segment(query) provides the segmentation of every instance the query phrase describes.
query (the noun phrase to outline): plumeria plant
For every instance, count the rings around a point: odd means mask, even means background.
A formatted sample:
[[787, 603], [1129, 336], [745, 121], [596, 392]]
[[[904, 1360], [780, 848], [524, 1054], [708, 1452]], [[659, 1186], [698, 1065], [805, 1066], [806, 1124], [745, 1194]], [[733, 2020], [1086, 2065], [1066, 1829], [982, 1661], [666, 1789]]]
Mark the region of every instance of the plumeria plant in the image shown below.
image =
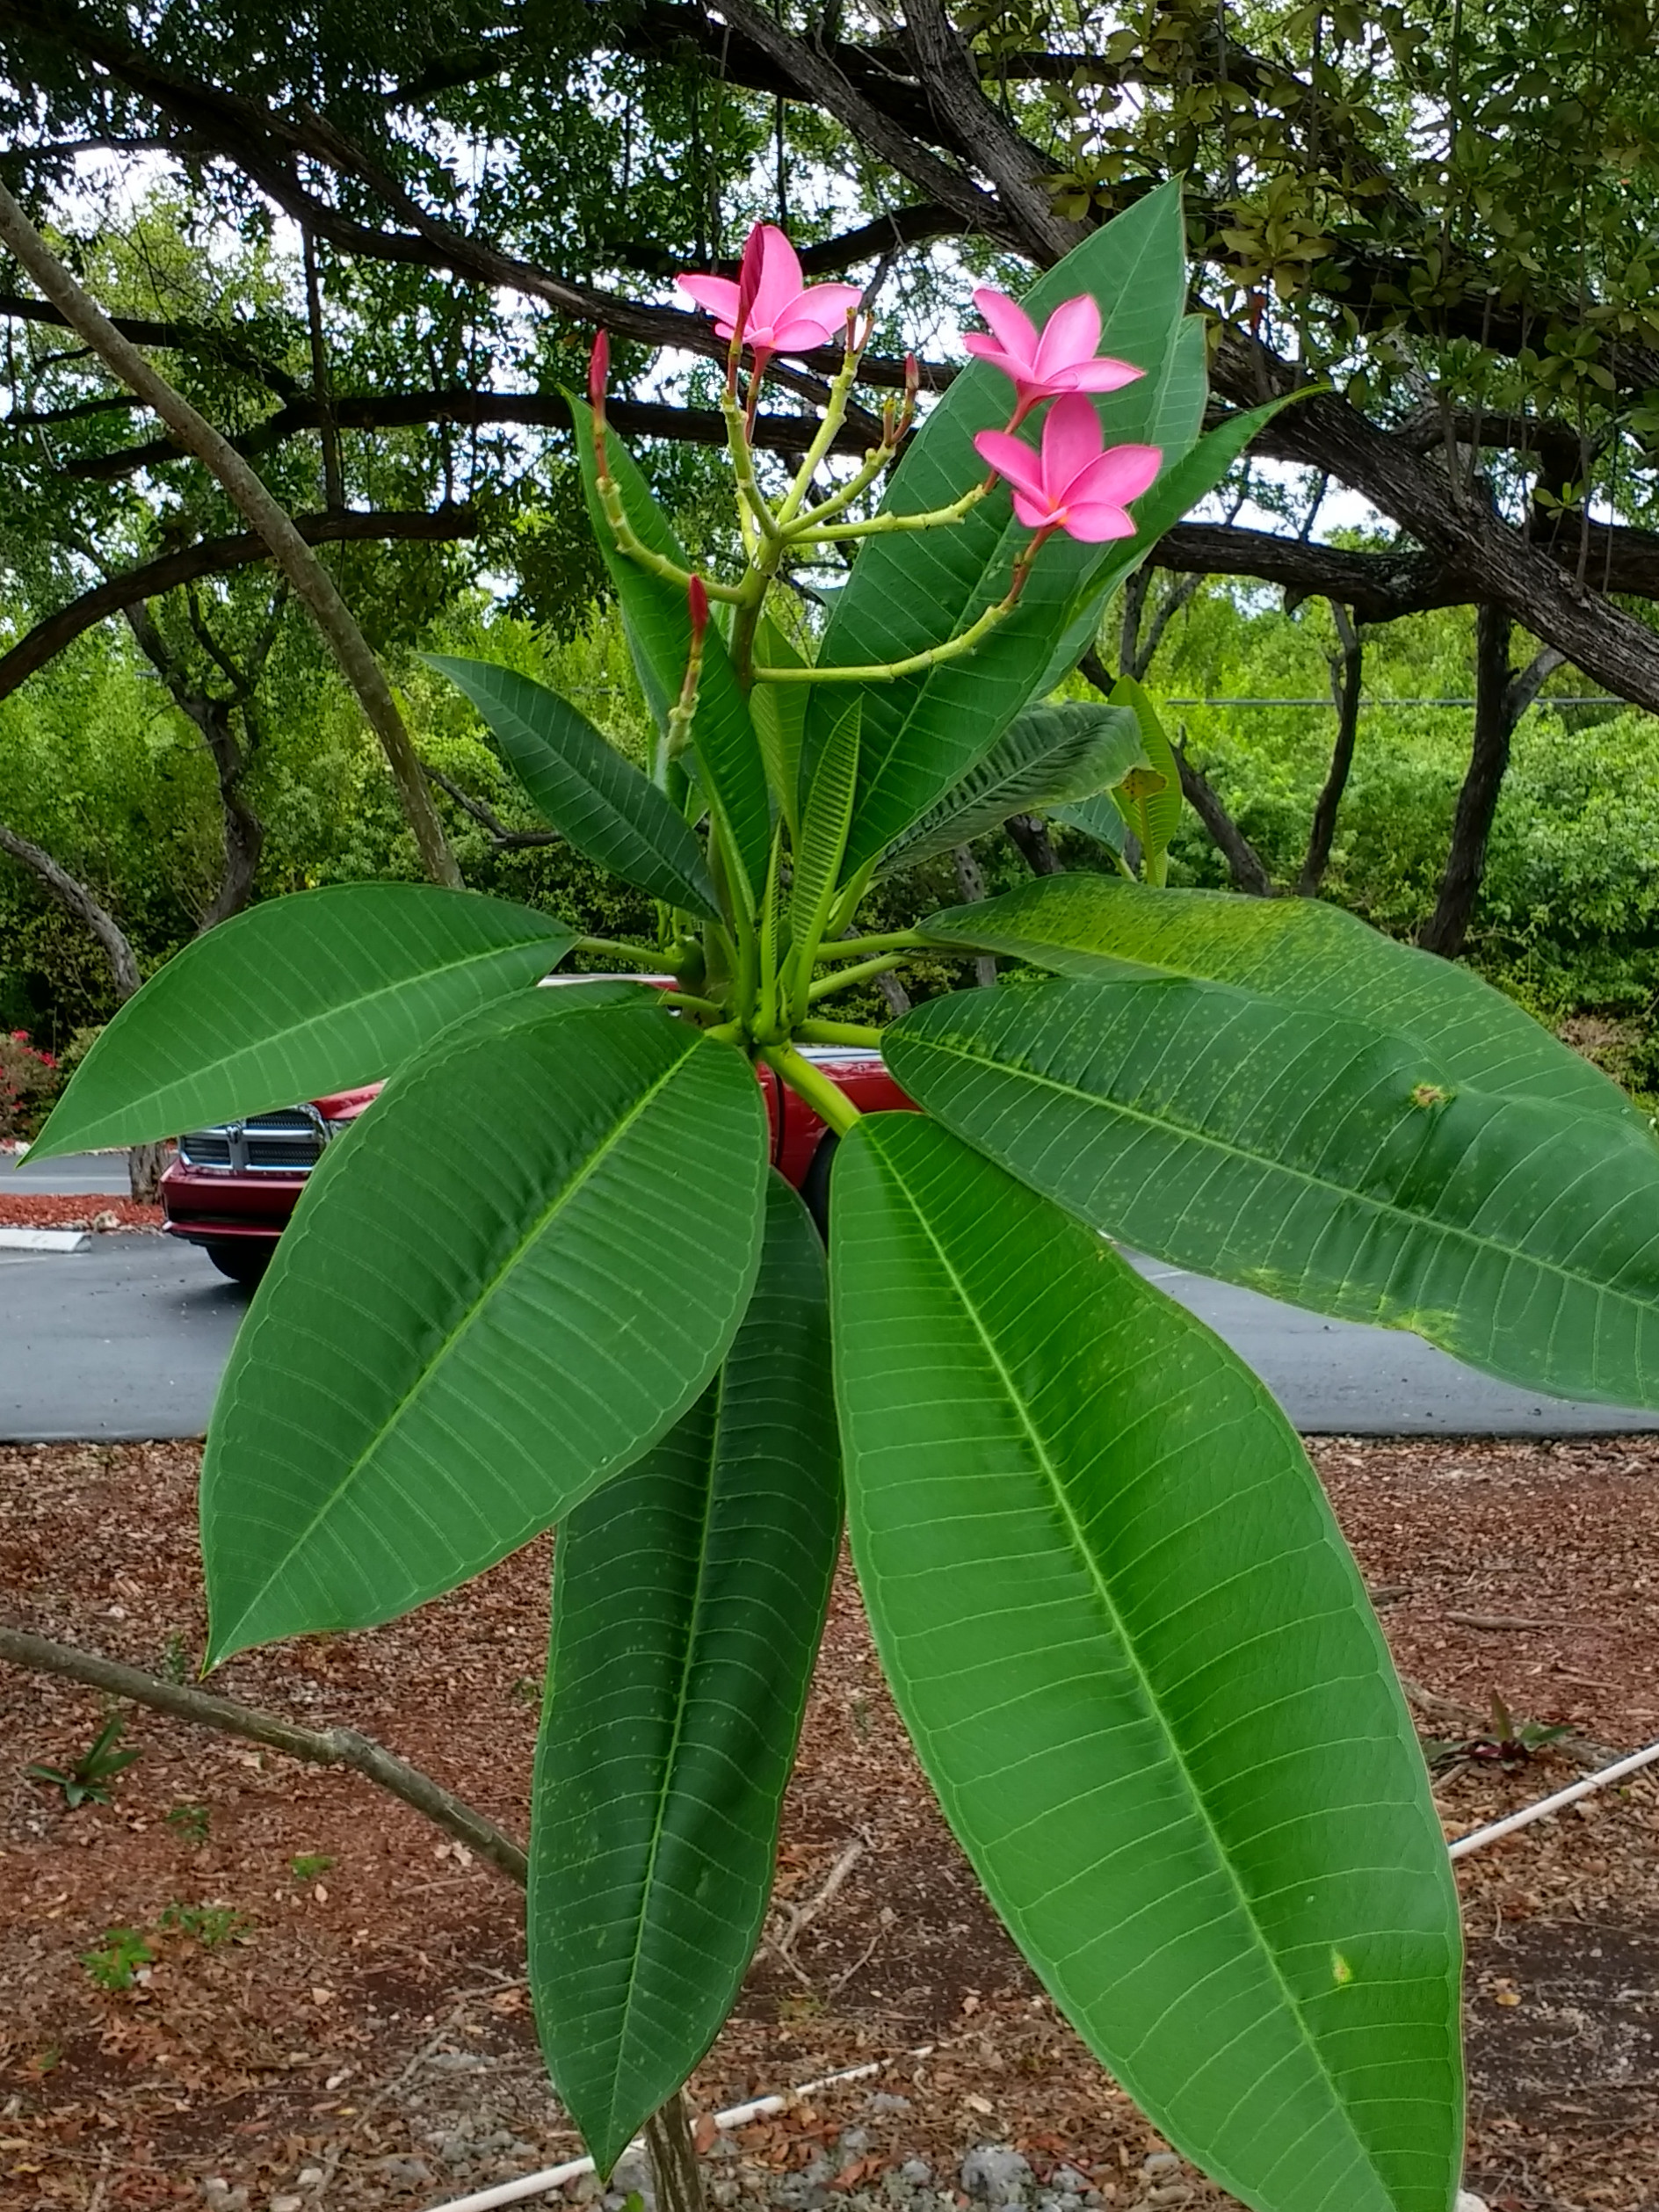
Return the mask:
[[[606, 421], [604, 342], [576, 421], [591, 515], [658, 729], [648, 774], [562, 700], [503, 668], [445, 660], [551, 825], [658, 904], [654, 942], [604, 944], [512, 903], [411, 884], [353, 884], [279, 899], [224, 925], [166, 966], [102, 1033], [37, 1150], [129, 1143], [388, 1077], [377, 1103], [328, 1149], [240, 1334], [209, 1432], [200, 1496], [212, 1663], [272, 1638], [384, 1622], [556, 1527], [548, 1675], [533, 1782], [528, 1955], [550, 2071], [603, 2171], [688, 2077], [723, 2022], [765, 1918], [779, 1816], [844, 1524], [885, 1672], [943, 1809], [1012, 1936], [1066, 2016], [1173, 2143], [1261, 2212], [1448, 2212], [1460, 2169], [1460, 1943], [1453, 1883], [1417, 1743], [1366, 1592], [1296, 1435], [1251, 1371], [1120, 1255], [1117, 1242], [1330, 1314], [1414, 1330], [1486, 1370], [1568, 1396], [1659, 1405], [1659, 1156], [1647, 1125], [1603, 1076], [1474, 978], [1308, 901], [1251, 901], [1163, 885], [1175, 766], [1142, 694], [1095, 708], [1050, 702], [1131, 568], [1242, 451], [1261, 418], [1240, 415], [1204, 438], [1204, 332], [1186, 315], [1182, 209], [1164, 188], [1090, 237], [1018, 302], [986, 292], [967, 366], [916, 426], [914, 387], [892, 399], [865, 458], [832, 477], [869, 328], [851, 286], [808, 286], [779, 232], [757, 231], [736, 277], [685, 280], [730, 342], [724, 401], [743, 557], [731, 574], [696, 571]], [[870, 885], [1025, 807], [1103, 805], [1135, 827], [1141, 870], [1056, 875], [896, 932], [858, 932]], [[793, 479], [765, 475], [750, 431], [770, 363], [840, 334], [844, 359]], [[919, 953], [1006, 960], [1019, 983], [937, 995], [879, 1033], [835, 1019], [836, 994]], [[827, 1258], [801, 1201], [771, 1166], [760, 1076], [800, 1095], [836, 1135]], [[825, 1045], [878, 1050], [916, 1111], [859, 1115], [812, 1054]], [[817, 634], [790, 613], [786, 579], [831, 547], [857, 555]], [[570, 954], [641, 976], [533, 987]]]

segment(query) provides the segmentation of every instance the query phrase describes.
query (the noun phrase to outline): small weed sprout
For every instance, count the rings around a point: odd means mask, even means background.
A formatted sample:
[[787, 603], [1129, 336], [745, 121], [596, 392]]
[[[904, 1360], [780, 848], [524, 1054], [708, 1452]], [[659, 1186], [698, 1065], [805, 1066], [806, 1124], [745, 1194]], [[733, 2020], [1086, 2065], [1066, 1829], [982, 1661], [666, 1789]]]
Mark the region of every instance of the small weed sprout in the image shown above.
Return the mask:
[[153, 1963], [156, 1955], [140, 1930], [129, 1927], [106, 1929], [98, 1945], [81, 1955], [81, 1962], [90, 1979], [98, 1987], [112, 1993], [133, 1988], [141, 1970]]
[[295, 1882], [303, 1884], [315, 1881], [333, 1867], [336, 1859], [330, 1854], [318, 1853], [296, 1854], [291, 1860], [291, 1874]]
[[225, 1942], [245, 1940], [249, 1924], [247, 1917], [233, 1906], [224, 1904], [204, 1903], [193, 1906], [172, 1902], [163, 1911], [160, 1923], [164, 1931], [193, 1936], [205, 1948], [213, 1949]]
[[211, 1808], [200, 1803], [181, 1802], [170, 1807], [164, 1817], [165, 1823], [183, 1841], [196, 1846], [203, 1846], [209, 1840], [211, 1824]]
[[68, 1809], [75, 1809], [85, 1802], [108, 1803], [113, 1780], [141, 1754], [136, 1747], [120, 1751], [114, 1748], [125, 1728], [124, 1718], [117, 1712], [110, 1715], [90, 1746], [73, 1765], [64, 1769], [40, 1763], [31, 1764], [24, 1770], [28, 1778], [50, 1783], [62, 1790]]

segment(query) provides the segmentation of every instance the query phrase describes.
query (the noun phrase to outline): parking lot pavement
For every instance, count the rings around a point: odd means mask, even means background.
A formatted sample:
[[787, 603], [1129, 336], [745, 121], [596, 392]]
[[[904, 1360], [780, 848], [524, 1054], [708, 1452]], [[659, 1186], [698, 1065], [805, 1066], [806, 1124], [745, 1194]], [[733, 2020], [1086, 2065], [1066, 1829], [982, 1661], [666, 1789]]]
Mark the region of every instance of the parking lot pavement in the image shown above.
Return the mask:
[[[248, 1296], [222, 1279], [197, 1249], [147, 1234], [95, 1236], [76, 1254], [0, 1253], [0, 1440], [125, 1440], [197, 1436], [204, 1432], [218, 1383]], [[1143, 1258], [1141, 1271], [1216, 1330], [1267, 1382], [1297, 1427], [1308, 1434], [1571, 1434], [1659, 1429], [1659, 1416], [1567, 1403], [1490, 1381], [1406, 1334], [1327, 1320]]]
[[0, 1155], [0, 1194], [9, 1191], [52, 1194], [105, 1194], [126, 1197], [130, 1194], [130, 1184], [125, 1152], [76, 1154], [33, 1164], [25, 1157], [21, 1165], [15, 1165], [13, 1155]]

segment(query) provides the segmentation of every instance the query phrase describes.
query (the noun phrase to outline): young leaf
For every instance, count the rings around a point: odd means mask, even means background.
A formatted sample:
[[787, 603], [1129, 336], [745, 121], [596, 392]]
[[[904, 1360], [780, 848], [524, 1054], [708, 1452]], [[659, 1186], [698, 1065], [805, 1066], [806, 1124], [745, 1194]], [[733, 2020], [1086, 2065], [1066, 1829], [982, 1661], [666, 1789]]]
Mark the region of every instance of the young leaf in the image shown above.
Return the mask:
[[[750, 709], [766, 769], [768, 783], [788, 824], [792, 843], [799, 842], [801, 744], [808, 699], [808, 685], [757, 683], [750, 694]], [[755, 657], [760, 666], [803, 666], [802, 656], [770, 615], [763, 614], [756, 628]]]
[[558, 966], [577, 933], [554, 917], [507, 902], [431, 886], [384, 882], [338, 885], [264, 902], [190, 943], [115, 1014], [98, 1037], [31, 1151], [36, 1159], [82, 1150], [151, 1142], [205, 1124], [241, 1118], [380, 1079], [426, 1047], [443, 1027], [476, 1008], [522, 989]]
[[1141, 730], [1132, 708], [1116, 704], [1076, 701], [1041, 704], [1025, 709], [983, 758], [919, 821], [893, 843], [883, 854], [876, 876], [880, 880], [996, 828], [1011, 814], [1087, 798], [1118, 784], [1141, 757]]
[[[692, 735], [710, 806], [725, 831], [737, 880], [732, 888], [749, 914], [755, 913], [764, 881], [772, 833], [772, 808], [759, 743], [718, 626], [712, 623], [705, 635], [701, 673]], [[691, 630], [684, 589], [618, 552], [597, 493], [591, 411], [583, 401], [571, 398], [575, 435], [593, 529], [622, 607], [628, 639], [647, 699], [661, 726], [679, 692], [689, 656]], [[607, 466], [619, 492], [629, 525], [641, 544], [686, 569], [691, 565], [632, 458], [614, 434], [606, 433]]]
[[1651, 1141], [1647, 1119], [1604, 1073], [1554, 1037], [1511, 1000], [1463, 968], [1388, 938], [1339, 908], [1305, 899], [1252, 899], [1228, 893], [1140, 887], [1094, 874], [1076, 873], [1031, 883], [993, 900], [942, 911], [921, 925], [933, 942], [966, 945], [1083, 980], [1143, 974], [1177, 975], [1240, 985], [1287, 1007], [1344, 1016], [1409, 1037], [1438, 1058], [1455, 1083], [1493, 1093], [1554, 1102], [1617, 1120], [1643, 1141]]
[[531, 1986], [548, 2068], [603, 2173], [651, 2111], [678, 2089], [721, 2028], [760, 1933], [772, 1878], [779, 1815], [824, 1615], [839, 1537], [841, 1505], [822, 1249], [801, 1202], [776, 1173], [769, 1180], [764, 1244], [752, 1300], [717, 1379], [645, 1459], [593, 1494], [560, 1526], [555, 1548], [552, 1635], [532, 1801], [528, 1925]]
[[1126, 822], [1141, 841], [1146, 880], [1156, 886], [1163, 884], [1167, 851], [1181, 820], [1183, 800], [1178, 765], [1151, 700], [1138, 681], [1120, 676], [1111, 695], [1112, 704], [1131, 711], [1138, 725], [1140, 743], [1148, 767], [1133, 769], [1112, 794]]
[[719, 909], [698, 840], [679, 810], [576, 709], [545, 686], [503, 666], [446, 656], [427, 655], [428, 664], [446, 674], [469, 700], [496, 737], [511, 768], [545, 820], [581, 852], [624, 881], [674, 906], [717, 920]]
[[817, 765], [804, 802], [801, 841], [796, 854], [791, 906], [792, 939], [803, 958], [809, 958], [822, 935], [837, 890], [853, 801], [859, 756], [863, 700], [856, 696], [850, 704], [844, 701]]
[[1049, 809], [1054, 821], [1080, 830], [1119, 856], [1125, 852], [1126, 823], [1114, 799], [1109, 794], [1103, 794]]
[[852, 1549], [885, 1672], [945, 1815], [1013, 1937], [1078, 2032], [1174, 2144], [1260, 2212], [1446, 2212], [1461, 2165], [1458, 1903], [1427, 1776], [1380, 1630], [1308, 1459], [1263, 1385], [1206, 1328], [1144, 1281], [1100, 1240], [920, 1115], [865, 1118], [837, 1152], [832, 1217], [832, 1312]]
[[[1016, 610], [972, 656], [918, 675], [871, 686], [866, 706], [858, 794], [846, 854], [850, 869], [874, 857], [933, 804], [989, 748], [1033, 696], [1103, 558], [1103, 549], [1061, 536], [1044, 547]], [[819, 654], [820, 665], [887, 663], [947, 640], [1006, 591], [1014, 557], [1030, 536], [1013, 519], [1005, 489], [1000, 489], [954, 527], [870, 538], [862, 545], [848, 585], [837, 595]], [[1179, 186], [1159, 186], [1083, 243], [1037, 282], [1023, 304], [1038, 321], [1065, 300], [1088, 291], [1101, 302], [1101, 351], [1142, 366], [1146, 376], [1099, 402], [1108, 443], [1144, 441], [1158, 419], [1165, 380], [1177, 359], [1186, 375], [1191, 356], [1178, 336], [1187, 276]], [[984, 472], [972, 437], [1008, 419], [1008, 381], [984, 363], [972, 363], [929, 414], [894, 478], [885, 504], [896, 511], [923, 511], [953, 502]], [[832, 686], [820, 686], [808, 709], [805, 759], [814, 762], [838, 709]]]
[[1410, 1039], [1229, 986], [1159, 978], [1088, 984], [1055, 981], [1013, 991], [967, 991], [928, 1002], [883, 1033], [883, 1055], [903, 1088], [965, 1139], [1095, 1228], [1180, 1266], [1345, 1319], [1411, 1330], [1463, 1360], [1525, 1387], [1606, 1403], [1659, 1408], [1659, 1150], [1602, 1117], [1459, 1087], [1443, 1058]]
[[741, 1056], [655, 1008], [568, 1006], [548, 990], [476, 1017], [390, 1084], [371, 1115], [325, 1152], [237, 1339], [215, 1408], [203, 1466], [201, 1513], [214, 1660], [274, 1636], [381, 1621], [447, 1591], [547, 1527], [656, 1441], [699, 1394], [742, 1318], [757, 1258], [767, 1137], [760, 1090]]

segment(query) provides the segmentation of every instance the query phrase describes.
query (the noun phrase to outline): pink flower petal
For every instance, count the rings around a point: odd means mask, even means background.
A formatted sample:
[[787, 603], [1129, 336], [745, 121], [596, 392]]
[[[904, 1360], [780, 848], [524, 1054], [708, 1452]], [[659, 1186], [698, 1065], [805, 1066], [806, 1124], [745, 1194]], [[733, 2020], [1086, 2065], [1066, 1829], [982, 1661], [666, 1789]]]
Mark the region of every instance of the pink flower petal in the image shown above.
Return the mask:
[[677, 279], [677, 286], [707, 311], [717, 317], [724, 326], [722, 335], [729, 335], [738, 304], [738, 285], [734, 281], [713, 274], [685, 276]]
[[1057, 370], [1091, 359], [1098, 346], [1101, 330], [1100, 308], [1092, 296], [1085, 294], [1063, 303], [1049, 315], [1038, 345], [1033, 365], [1037, 374], [1047, 379]]
[[1075, 363], [1057, 373], [1054, 381], [1057, 387], [1071, 391], [1105, 392], [1116, 390], [1142, 377], [1145, 372], [1131, 364], [1108, 357], [1098, 357], [1089, 360]]
[[1098, 417], [1090, 400], [1076, 393], [1057, 398], [1045, 420], [1042, 436], [1042, 473], [1044, 483], [1055, 504], [1062, 504], [1071, 485], [1101, 454], [1102, 433]]
[[1069, 482], [1067, 504], [1107, 501], [1122, 507], [1148, 490], [1156, 477], [1162, 461], [1162, 450], [1152, 446], [1125, 445], [1112, 448], [1098, 456]]
[[1101, 542], [1135, 535], [1135, 526], [1131, 519], [1121, 508], [1106, 502], [1068, 500], [1061, 526], [1065, 533], [1082, 542]]
[[1035, 326], [1021, 308], [1008, 296], [989, 287], [981, 287], [973, 294], [974, 304], [985, 319], [1004, 352], [1029, 368], [1035, 357], [1039, 340]]
[[846, 309], [856, 303], [861, 295], [857, 286], [825, 285], [797, 297], [773, 325], [775, 348], [786, 353], [806, 350], [839, 337], [844, 330]]
[[796, 253], [783, 231], [773, 224], [761, 225], [762, 239], [761, 269], [750, 321], [757, 328], [775, 326], [784, 311], [797, 301], [804, 289], [804, 279]]
[[1039, 456], [1020, 439], [1006, 432], [988, 431], [978, 433], [974, 439], [975, 448], [989, 465], [1014, 487], [1047, 503], [1042, 468]]
[[1034, 530], [1050, 526], [1054, 520], [1054, 509], [1046, 497], [1033, 498], [1019, 489], [1011, 493], [1015, 516], [1023, 526]]
[[988, 362], [1012, 378], [1018, 378], [1024, 366], [999, 345], [997, 340], [988, 333], [968, 332], [962, 335], [961, 341], [964, 350], [973, 357]]

